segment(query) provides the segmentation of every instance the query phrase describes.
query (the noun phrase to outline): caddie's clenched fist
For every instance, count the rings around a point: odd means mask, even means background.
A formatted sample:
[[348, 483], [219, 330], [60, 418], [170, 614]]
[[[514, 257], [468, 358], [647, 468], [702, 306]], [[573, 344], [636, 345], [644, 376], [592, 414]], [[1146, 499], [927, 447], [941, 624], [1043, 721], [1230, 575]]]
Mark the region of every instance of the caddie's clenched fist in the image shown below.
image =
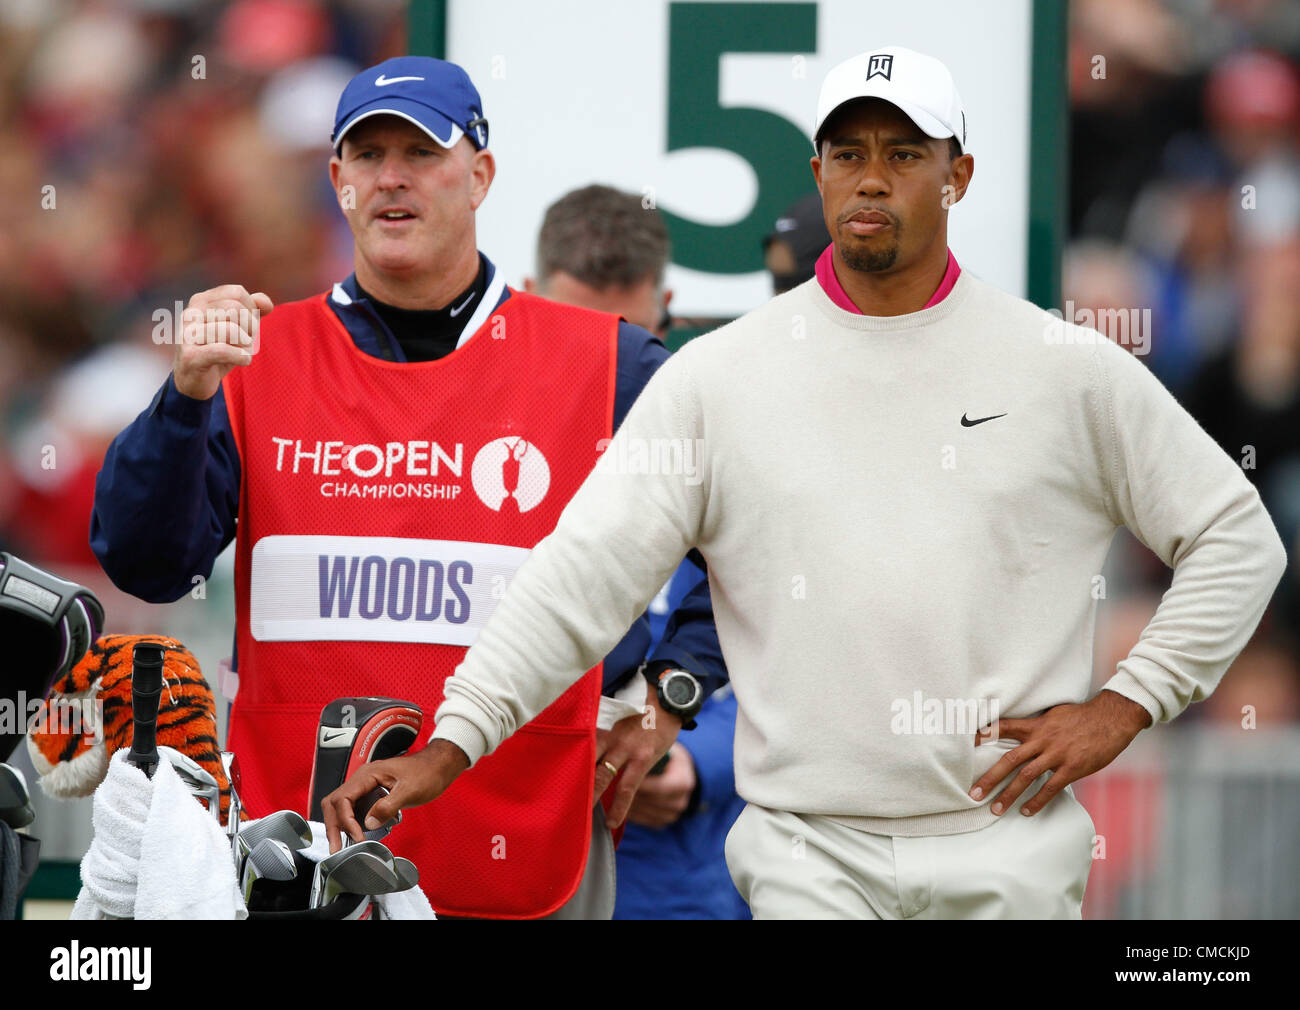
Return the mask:
[[242, 285], [220, 286], [195, 294], [182, 314], [180, 331], [177, 335], [173, 371], [176, 388], [183, 394], [194, 399], [206, 400], [214, 396], [223, 378], [236, 366], [249, 364], [257, 347], [259, 319], [273, 310], [271, 299], [263, 292], [250, 294]]

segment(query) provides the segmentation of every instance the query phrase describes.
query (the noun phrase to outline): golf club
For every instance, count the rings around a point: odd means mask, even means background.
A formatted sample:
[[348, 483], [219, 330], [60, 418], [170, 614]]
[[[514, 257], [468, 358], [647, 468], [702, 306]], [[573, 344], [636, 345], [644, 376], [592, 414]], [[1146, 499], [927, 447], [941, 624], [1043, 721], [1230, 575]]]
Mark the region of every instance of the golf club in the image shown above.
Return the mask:
[[[385, 883], [390, 876], [395, 887], [398, 879], [393, 868], [393, 856], [388, 848], [377, 841], [365, 841], [343, 849], [321, 860], [317, 865], [313, 880], [309, 907], [318, 908], [323, 904], [325, 886], [330, 876], [340, 864], [363, 855], [371, 857], [381, 865], [387, 873], [387, 877], [380, 875], [377, 880]], [[375, 872], [375, 864], [368, 861], [364, 864], [369, 872]], [[349, 877], [350, 881], [355, 882], [355, 878]], [[351, 871], [357, 874], [362, 871]]]
[[289, 850], [306, 849], [312, 844], [312, 832], [307, 822], [300, 814], [290, 810], [279, 810], [252, 823], [239, 832], [235, 841], [236, 878], [242, 878], [245, 863], [253, 848], [263, 840], [269, 838], [279, 839]]
[[[363, 827], [363, 833], [366, 840], [373, 841], [379, 841], [386, 837], [395, 825], [401, 822], [402, 815], [400, 810], [387, 821], [376, 828], [368, 830], [364, 828], [364, 821], [372, 806], [381, 799], [389, 794], [389, 790], [382, 786], [377, 786], [358, 800], [354, 807], [354, 814], [356, 819]], [[343, 834], [343, 845], [347, 847], [357, 844], [348, 835]]]
[[419, 871], [414, 863], [404, 857], [394, 857], [393, 864], [394, 871], [401, 885], [397, 890], [404, 891], [418, 885], [419, 879]]
[[229, 751], [221, 751], [220, 758], [229, 787], [229, 801], [226, 825], [226, 833], [231, 842], [232, 854], [237, 854], [237, 837], [239, 833], [242, 808], [240, 796], [242, 781], [238, 760], [235, 754]]
[[402, 887], [391, 863], [373, 852], [359, 851], [354, 847], [342, 852], [343, 858], [323, 874], [318, 907], [330, 904], [341, 894], [360, 894], [369, 896], [392, 893]]
[[141, 770], [151, 779], [160, 761], [156, 743], [156, 725], [162, 686], [162, 675], [165, 651], [163, 646], [150, 643], [139, 643], [133, 647], [132, 698], [133, 714], [133, 735], [131, 747], [126, 760]]
[[276, 838], [263, 838], [249, 853], [241, 878], [241, 890], [245, 906], [249, 904], [252, 894], [253, 886], [259, 878], [285, 882], [294, 879], [298, 873], [292, 852], [284, 842]]
[[205, 803], [208, 810], [219, 823], [220, 819], [219, 803], [220, 791], [219, 783], [210, 773], [190, 757], [182, 752], [168, 746], [162, 746], [158, 748], [159, 754], [167, 760], [177, 772], [183, 783], [195, 797]]

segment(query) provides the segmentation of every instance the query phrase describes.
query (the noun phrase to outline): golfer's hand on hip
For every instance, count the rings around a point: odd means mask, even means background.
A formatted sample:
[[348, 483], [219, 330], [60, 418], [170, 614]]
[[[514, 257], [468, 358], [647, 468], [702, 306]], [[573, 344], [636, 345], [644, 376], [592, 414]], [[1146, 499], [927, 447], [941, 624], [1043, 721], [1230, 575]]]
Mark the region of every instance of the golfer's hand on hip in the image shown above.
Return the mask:
[[[1112, 762], [1152, 720], [1145, 708], [1113, 691], [1103, 690], [1086, 703], [1057, 705], [1036, 718], [1000, 720], [996, 723], [996, 739], [1011, 739], [1021, 743], [1001, 757], [975, 784], [969, 795], [978, 801], [1018, 767], [1019, 772], [994, 800], [991, 811], [998, 816], [1010, 809], [1023, 791], [1047, 770], [1053, 773], [1039, 791], [1020, 810], [1027, 817], [1039, 811], [1069, 784], [1095, 772]], [[977, 734], [975, 746], [993, 739], [989, 736]]]

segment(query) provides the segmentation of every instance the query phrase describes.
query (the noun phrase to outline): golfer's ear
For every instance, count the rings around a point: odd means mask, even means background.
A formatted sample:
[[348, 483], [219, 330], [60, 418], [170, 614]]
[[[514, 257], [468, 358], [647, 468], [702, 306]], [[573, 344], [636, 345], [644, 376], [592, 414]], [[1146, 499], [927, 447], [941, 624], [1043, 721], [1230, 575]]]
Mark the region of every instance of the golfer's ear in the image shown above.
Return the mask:
[[954, 189], [954, 196], [953, 203], [959, 202], [963, 198], [973, 176], [974, 158], [969, 154], [964, 154], [953, 160], [950, 170], [949, 180]]

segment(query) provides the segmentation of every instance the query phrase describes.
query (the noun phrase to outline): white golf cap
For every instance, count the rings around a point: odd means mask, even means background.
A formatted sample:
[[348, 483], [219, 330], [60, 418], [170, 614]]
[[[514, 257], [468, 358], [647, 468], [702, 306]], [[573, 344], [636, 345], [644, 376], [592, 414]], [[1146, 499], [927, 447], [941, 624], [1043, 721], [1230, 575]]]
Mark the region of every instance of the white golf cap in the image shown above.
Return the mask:
[[939, 140], [955, 136], [966, 154], [966, 120], [963, 106], [948, 68], [936, 58], [899, 46], [887, 46], [849, 58], [835, 67], [826, 76], [819, 95], [816, 121], [812, 135], [814, 147], [825, 121], [842, 105], [863, 98], [880, 98], [897, 106], [928, 136]]

